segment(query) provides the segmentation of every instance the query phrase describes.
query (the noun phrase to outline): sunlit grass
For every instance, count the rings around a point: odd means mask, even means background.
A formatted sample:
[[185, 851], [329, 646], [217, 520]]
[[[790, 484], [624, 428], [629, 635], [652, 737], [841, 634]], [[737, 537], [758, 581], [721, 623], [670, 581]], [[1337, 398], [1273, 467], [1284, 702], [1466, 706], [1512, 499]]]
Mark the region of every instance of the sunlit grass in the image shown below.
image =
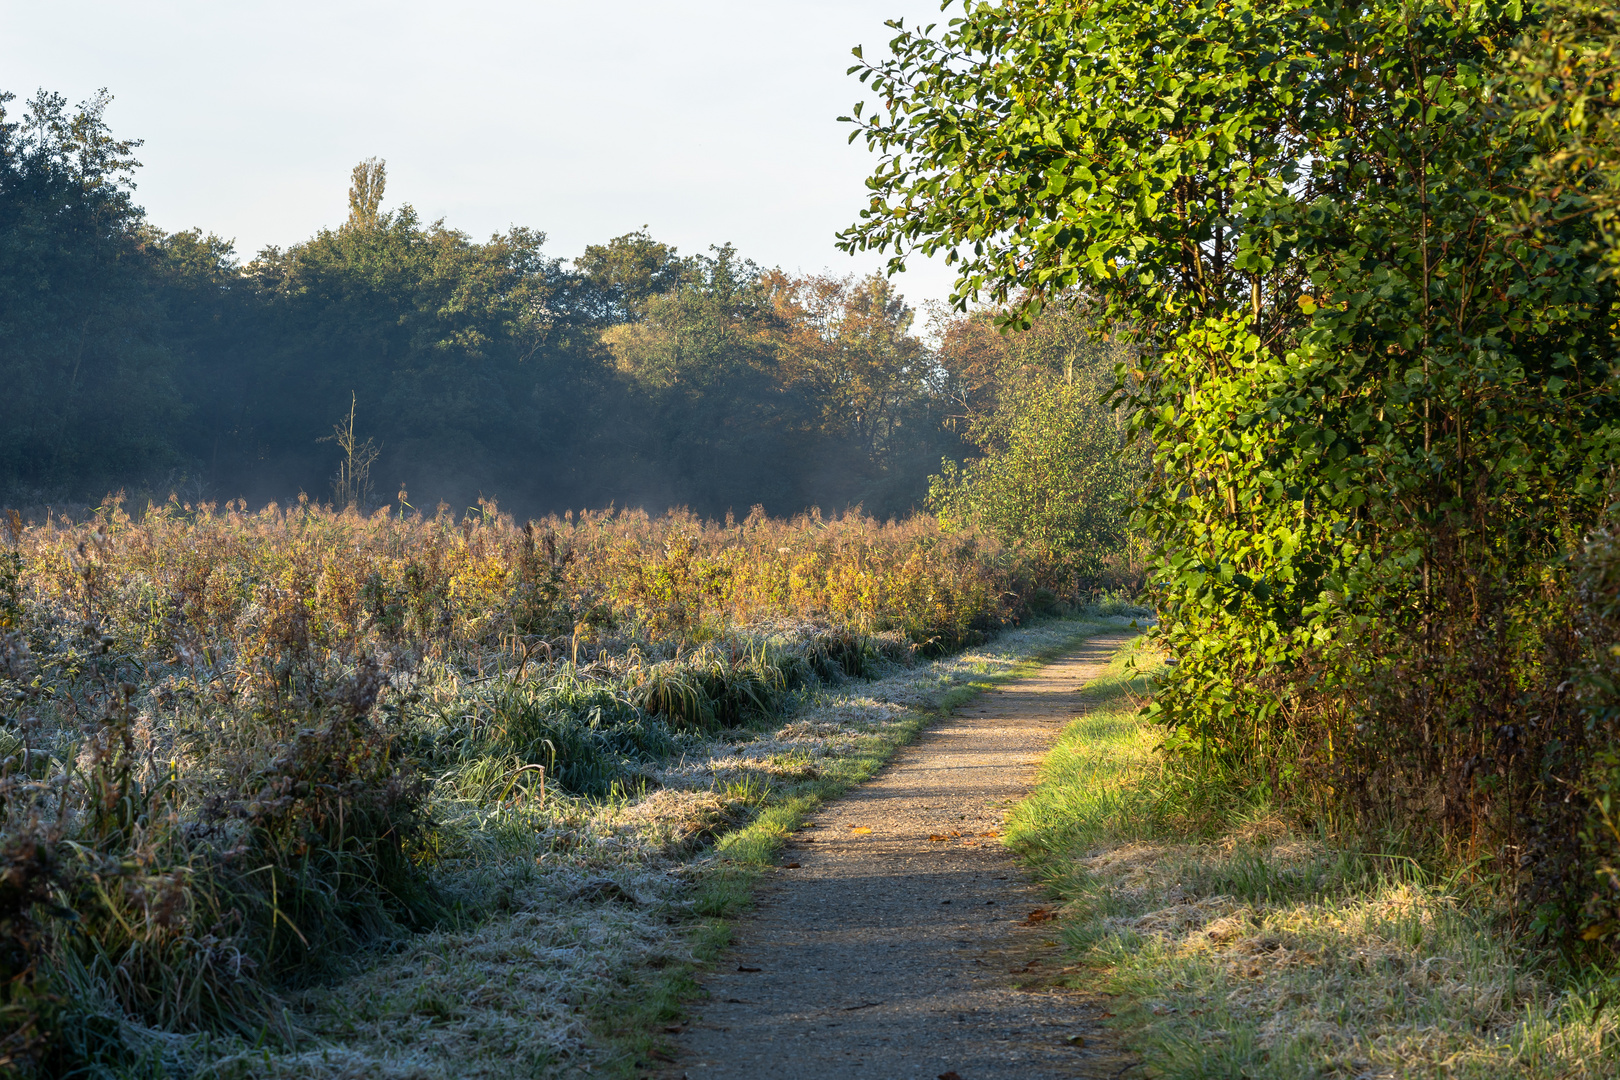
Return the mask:
[[1407, 861], [1345, 849], [1327, 837], [1303, 834], [1261, 808], [1233, 817], [1211, 835], [1183, 787], [1169, 781], [1153, 753], [1161, 735], [1136, 713], [1144, 686], [1130, 678], [1128, 653], [1085, 693], [1083, 715], [1069, 724], [1043, 767], [1037, 789], [1009, 818], [1008, 840], [1059, 899], [1076, 984], [1118, 992], [1115, 1021], [1156, 1078], [1310, 1078], [1472, 1077], [1589, 1078], [1620, 1076], [1619, 987], [1608, 977], [1567, 972], [1512, 935], [1484, 895], [1466, 890], [1460, 880], [1439, 880]]
[[1159, 768], [1154, 750], [1159, 737], [1135, 716], [1132, 700], [1146, 693], [1144, 676], [1130, 665], [1139, 654], [1135, 644], [1118, 653], [1106, 672], [1082, 692], [1077, 718], [1067, 725], [1041, 764], [1037, 789], [1008, 815], [1007, 842], [1043, 864], [1075, 849], [1122, 836], [1133, 836], [1155, 815], [1158, 803], [1153, 796], [1153, 780]]

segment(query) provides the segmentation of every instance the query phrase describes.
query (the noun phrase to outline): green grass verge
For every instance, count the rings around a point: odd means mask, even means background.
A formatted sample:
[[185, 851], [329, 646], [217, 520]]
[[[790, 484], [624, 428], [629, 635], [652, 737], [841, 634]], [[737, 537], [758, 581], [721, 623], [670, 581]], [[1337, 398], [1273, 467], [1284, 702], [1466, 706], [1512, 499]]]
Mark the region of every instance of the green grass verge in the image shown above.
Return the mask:
[[1007, 840], [1063, 905], [1061, 926], [1075, 985], [1119, 994], [1113, 1021], [1142, 1058], [1141, 1074], [1168, 1080], [1342, 1078], [1611, 1078], [1620, 1075], [1620, 985], [1612, 975], [1563, 971], [1507, 933], [1484, 895], [1468, 891], [1460, 876], [1442, 880], [1405, 860], [1343, 848], [1324, 836], [1302, 834], [1260, 807], [1232, 815], [1221, 829], [1209, 830], [1205, 796], [1172, 784], [1154, 751], [1161, 734], [1136, 715], [1146, 682], [1127, 665], [1152, 662], [1137, 645], [1084, 694], [1085, 715], [1070, 723], [1043, 764], [1035, 791], [1010, 814]]
[[733, 921], [751, 907], [758, 880], [773, 866], [788, 839], [817, 808], [872, 777], [903, 746], [911, 743], [926, 726], [992, 689], [1028, 676], [1092, 636], [1120, 630], [1119, 625], [1075, 618], [1072, 633], [1043, 649], [1033, 652], [1008, 669], [963, 683], [944, 692], [932, 708], [910, 710], [908, 715], [882, 731], [862, 736], [850, 752], [826, 763], [818, 777], [783, 787], [762, 800], [750, 821], [717, 839], [712, 860], [696, 883], [689, 960], [642, 974], [619, 992], [597, 999], [592, 1008], [593, 1026], [609, 1060], [596, 1066], [596, 1076], [634, 1077], [667, 1058], [668, 1035], [660, 1029], [686, 1017], [689, 1003], [701, 992], [698, 977], [730, 943]]

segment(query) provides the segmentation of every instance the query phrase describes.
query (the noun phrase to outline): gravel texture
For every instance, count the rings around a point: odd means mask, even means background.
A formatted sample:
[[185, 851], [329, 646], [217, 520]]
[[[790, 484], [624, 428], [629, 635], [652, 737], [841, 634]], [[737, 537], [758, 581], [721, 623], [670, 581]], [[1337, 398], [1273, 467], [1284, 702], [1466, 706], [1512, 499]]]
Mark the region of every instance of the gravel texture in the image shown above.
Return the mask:
[[1107, 997], [1063, 986], [1062, 952], [1048, 905], [999, 838], [1005, 811], [1029, 790], [1040, 755], [1078, 710], [1077, 691], [1100, 672], [1128, 635], [1097, 636], [1034, 675], [988, 693], [928, 730], [874, 779], [818, 812], [790, 844], [753, 913], [739, 923], [734, 946], [706, 980], [707, 999], [677, 1037], [677, 1061], [662, 1076], [692, 1080], [865, 1077], [887, 1080], [1035, 1080], [1120, 1076], [1134, 1064], [1098, 1020], [1107, 1010]]

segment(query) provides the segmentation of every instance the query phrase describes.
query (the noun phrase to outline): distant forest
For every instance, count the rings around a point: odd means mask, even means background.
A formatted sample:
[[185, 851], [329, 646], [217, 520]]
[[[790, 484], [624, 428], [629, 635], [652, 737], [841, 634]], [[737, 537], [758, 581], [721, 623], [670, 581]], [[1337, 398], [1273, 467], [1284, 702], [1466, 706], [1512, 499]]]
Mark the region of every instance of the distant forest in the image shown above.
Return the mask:
[[244, 262], [229, 241], [197, 228], [167, 232], [148, 221], [133, 196], [137, 141], [115, 137], [105, 120], [106, 92], [76, 108], [44, 91], [18, 110], [0, 95], [0, 474], [0, 504], [93, 501], [118, 488], [138, 502], [175, 493], [187, 501], [314, 499], [384, 506], [404, 492], [412, 506], [466, 506], [482, 495], [521, 515], [603, 506], [686, 507], [708, 516], [862, 506], [875, 516], [901, 515], [926, 500], [930, 475], [973, 454], [968, 412], [995, 407], [985, 317], [947, 319], [931, 349], [913, 334], [914, 313], [884, 278], [799, 277], [754, 264], [726, 244], [688, 255], [639, 231], [592, 246], [570, 261], [546, 254], [544, 233], [520, 226], [480, 242], [441, 221], [425, 222], [408, 203], [384, 210], [385, 167], [375, 159], [354, 168], [345, 220], [287, 248], [268, 247]]

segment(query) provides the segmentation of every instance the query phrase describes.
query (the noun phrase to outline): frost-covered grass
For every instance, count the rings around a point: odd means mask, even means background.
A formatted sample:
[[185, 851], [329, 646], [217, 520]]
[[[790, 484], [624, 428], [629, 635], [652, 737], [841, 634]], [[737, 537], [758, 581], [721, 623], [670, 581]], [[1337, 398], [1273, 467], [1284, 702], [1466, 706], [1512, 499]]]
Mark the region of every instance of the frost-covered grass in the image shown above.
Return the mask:
[[714, 917], [735, 909], [794, 808], [858, 779], [967, 679], [1042, 646], [1039, 630], [937, 665], [920, 664], [1051, 607], [1038, 567], [986, 534], [945, 530], [927, 515], [887, 525], [857, 516], [703, 522], [687, 514], [602, 513], [517, 523], [486, 502], [464, 515], [336, 512], [301, 500], [289, 508], [168, 504], [131, 516], [114, 497], [83, 521], [0, 515], [0, 980], [0, 1071], [21, 1076], [180, 1077], [213, 1073], [528, 1073], [585, 1062], [603, 1037], [604, 1003], [635, 973], [679, 971]]
[[675, 1016], [692, 967], [724, 943], [724, 918], [746, 903], [749, 886], [803, 813], [870, 775], [931, 717], [1096, 632], [1130, 626], [1129, 614], [1084, 620], [1057, 620], [1007, 631], [989, 643], [928, 664], [881, 664], [874, 679], [813, 686], [795, 697], [782, 714], [766, 722], [684, 741], [680, 754], [645, 770], [646, 790], [597, 800], [548, 793], [503, 805], [441, 805], [439, 819], [456, 814], [457, 856], [441, 860], [438, 884], [467, 907], [461, 926], [412, 936], [366, 958], [350, 977], [295, 999], [303, 1041], [294, 1051], [254, 1055], [252, 1075], [321, 1078], [373, 1077], [438, 1078], [631, 1073], [657, 1050], [652, 1025]]
[[1302, 835], [1269, 815], [1239, 821], [1214, 838], [1180, 827], [1174, 788], [1161, 783], [1154, 731], [1136, 716], [1136, 706], [1145, 690], [1126, 655], [1087, 693], [1087, 711], [1069, 725], [1043, 766], [1039, 786], [1009, 819], [1008, 842], [1026, 856], [1063, 903], [1063, 927], [1074, 984], [1120, 992], [1116, 1020], [1155, 1078], [1249, 1077], [1253, 1080], [1505, 1077], [1593, 1079], [1620, 1075], [1620, 983], [1608, 976], [1562, 972], [1511, 936], [1490, 909], [1489, 897], [1427, 874], [1406, 860], [1346, 850], [1322, 837]]

